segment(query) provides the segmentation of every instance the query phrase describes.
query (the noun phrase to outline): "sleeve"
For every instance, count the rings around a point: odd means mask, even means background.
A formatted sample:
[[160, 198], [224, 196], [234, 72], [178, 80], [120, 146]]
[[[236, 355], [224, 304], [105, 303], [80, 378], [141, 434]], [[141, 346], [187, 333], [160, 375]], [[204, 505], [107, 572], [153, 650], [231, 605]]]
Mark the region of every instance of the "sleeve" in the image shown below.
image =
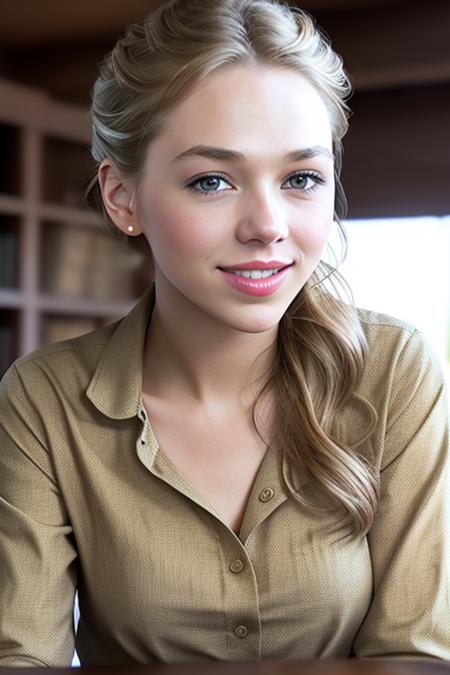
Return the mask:
[[70, 666], [74, 649], [74, 632], [73, 611], [76, 582], [76, 554], [72, 531], [55, 476], [46, 440], [48, 436], [41, 412], [46, 403], [44, 397], [38, 403], [30, 397], [28, 383], [13, 364], [0, 383], [0, 666]]
[[354, 642], [353, 652], [358, 658], [373, 657], [408, 659], [450, 659], [450, 538], [448, 458], [449, 450], [449, 411], [445, 381], [440, 363], [420, 332], [416, 330], [407, 341], [397, 360], [386, 423], [384, 452], [380, 475], [380, 501], [373, 525], [368, 535], [373, 574], [373, 597], [369, 610]]

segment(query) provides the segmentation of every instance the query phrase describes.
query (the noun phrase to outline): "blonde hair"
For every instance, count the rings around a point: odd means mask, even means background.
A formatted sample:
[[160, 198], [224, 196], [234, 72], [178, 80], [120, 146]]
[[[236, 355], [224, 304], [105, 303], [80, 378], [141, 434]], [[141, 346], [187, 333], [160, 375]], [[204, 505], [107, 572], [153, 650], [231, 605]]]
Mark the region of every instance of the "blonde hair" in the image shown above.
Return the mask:
[[[145, 153], [152, 140], [162, 132], [169, 112], [190, 93], [198, 82], [220, 68], [239, 63], [248, 63], [287, 67], [302, 73], [319, 92], [328, 110], [332, 126], [336, 184], [336, 217], [346, 247], [346, 236], [339, 219], [344, 215], [345, 201], [339, 179], [342, 151], [341, 140], [347, 130], [349, 110], [346, 101], [351, 89], [340, 59], [310, 16], [298, 8], [270, 0], [169, 0], [140, 23], [132, 24], [103, 61], [92, 94], [92, 154], [97, 163], [109, 156], [124, 179], [137, 182], [141, 179]], [[376, 413], [368, 401], [362, 401], [372, 419], [365, 436], [351, 446], [346, 440], [345, 429], [339, 428], [339, 415], [352, 398], [359, 398], [355, 392], [361, 379], [367, 345], [348, 287], [333, 266], [321, 261], [280, 320], [275, 363], [252, 408], [254, 425], [256, 404], [265, 391], [272, 389], [276, 403], [276, 421], [273, 440], [282, 450], [283, 477], [292, 495], [304, 506], [331, 514], [355, 536], [364, 535], [372, 523], [378, 500], [378, 482], [369, 460], [356, 450], [370, 434], [376, 421]], [[96, 175], [87, 191], [88, 202], [106, 216]], [[296, 470], [308, 480], [308, 490], [296, 490], [292, 475]], [[334, 294], [325, 288], [332, 275], [352, 301], [345, 302], [333, 282]], [[127, 239], [112, 223], [114, 234]]]

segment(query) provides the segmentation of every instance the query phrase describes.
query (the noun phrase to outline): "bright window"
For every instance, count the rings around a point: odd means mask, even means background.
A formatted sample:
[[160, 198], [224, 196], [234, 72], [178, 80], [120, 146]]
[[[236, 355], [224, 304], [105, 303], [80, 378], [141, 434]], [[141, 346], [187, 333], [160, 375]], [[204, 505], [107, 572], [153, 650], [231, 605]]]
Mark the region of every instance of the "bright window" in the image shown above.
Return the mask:
[[[348, 238], [348, 253], [339, 270], [351, 286], [357, 306], [388, 314], [411, 323], [423, 332], [440, 359], [450, 379], [450, 216], [397, 219], [349, 220], [344, 223]], [[340, 252], [339, 239], [334, 231], [329, 241], [339, 258]]]

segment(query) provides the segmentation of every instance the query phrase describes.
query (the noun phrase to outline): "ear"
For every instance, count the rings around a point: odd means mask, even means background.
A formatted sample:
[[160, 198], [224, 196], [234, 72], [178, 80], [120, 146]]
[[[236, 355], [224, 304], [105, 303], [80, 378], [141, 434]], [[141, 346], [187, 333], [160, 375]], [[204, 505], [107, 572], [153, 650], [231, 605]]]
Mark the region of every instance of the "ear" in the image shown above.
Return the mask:
[[[105, 158], [101, 163], [98, 170], [98, 179], [105, 208], [110, 218], [115, 225], [128, 236], [138, 236], [141, 232], [134, 206], [134, 201], [135, 193], [131, 186], [127, 184], [120, 176], [118, 170], [109, 158]], [[129, 225], [134, 225], [134, 230], [131, 234], [128, 230]]]

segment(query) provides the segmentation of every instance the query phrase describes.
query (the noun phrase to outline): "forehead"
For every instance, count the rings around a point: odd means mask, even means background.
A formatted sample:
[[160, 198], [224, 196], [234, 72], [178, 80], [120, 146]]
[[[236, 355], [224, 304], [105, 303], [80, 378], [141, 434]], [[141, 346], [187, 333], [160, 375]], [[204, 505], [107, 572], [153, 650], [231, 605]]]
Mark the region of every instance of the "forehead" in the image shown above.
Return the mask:
[[151, 144], [165, 153], [178, 153], [190, 145], [201, 144], [219, 145], [248, 151], [256, 157], [260, 153], [265, 155], [273, 151], [278, 155], [293, 148], [320, 145], [332, 151], [332, 133], [329, 112], [321, 96], [303, 75], [291, 69], [249, 65], [236, 65], [226, 67], [213, 73], [195, 87], [189, 95], [169, 114], [165, 131]]

